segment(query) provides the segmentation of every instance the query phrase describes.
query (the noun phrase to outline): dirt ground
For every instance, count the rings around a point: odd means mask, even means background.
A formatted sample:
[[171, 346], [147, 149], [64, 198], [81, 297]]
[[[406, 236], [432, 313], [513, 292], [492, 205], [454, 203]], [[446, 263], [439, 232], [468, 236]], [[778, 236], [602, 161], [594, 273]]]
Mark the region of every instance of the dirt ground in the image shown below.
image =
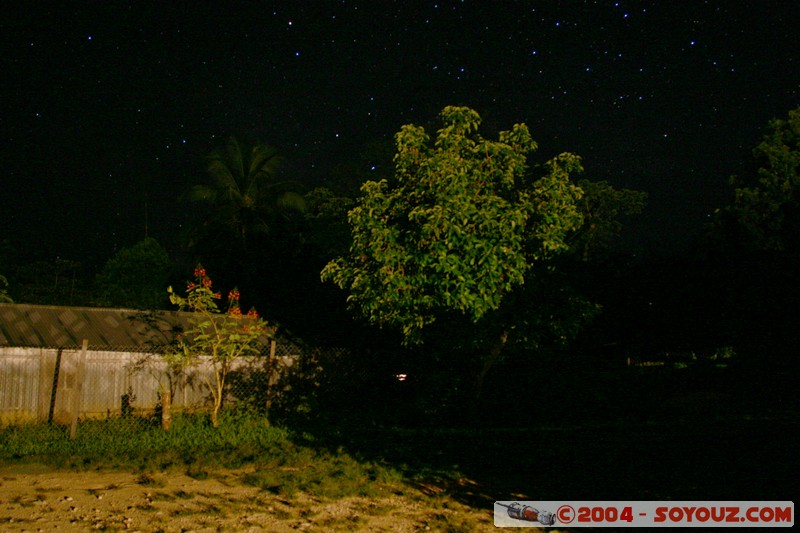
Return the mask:
[[214, 472], [202, 481], [182, 474], [165, 473], [143, 474], [119, 472], [61, 471], [42, 465], [0, 466], [0, 531], [62, 531], [123, 530], [147, 532], [270, 531], [494, 531], [491, 506], [484, 509], [468, 507], [437, 491], [436, 487], [420, 487], [397, 494], [390, 490], [381, 498], [354, 497], [337, 500], [322, 500], [303, 493], [287, 498], [242, 483], [247, 470]]

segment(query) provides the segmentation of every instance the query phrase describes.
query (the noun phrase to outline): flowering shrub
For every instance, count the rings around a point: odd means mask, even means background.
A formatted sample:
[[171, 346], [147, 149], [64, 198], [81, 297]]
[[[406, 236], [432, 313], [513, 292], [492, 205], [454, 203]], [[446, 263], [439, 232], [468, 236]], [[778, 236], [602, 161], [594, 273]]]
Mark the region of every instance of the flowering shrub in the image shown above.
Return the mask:
[[250, 355], [257, 355], [263, 350], [264, 340], [268, 335], [267, 324], [253, 308], [244, 315], [240, 307], [240, 292], [236, 289], [231, 290], [227, 297], [227, 308], [223, 313], [217, 303], [221, 298], [221, 294], [212, 290], [213, 282], [203, 267], [199, 265], [194, 272], [194, 281], [187, 283], [185, 298], [172, 291], [172, 287], [168, 288], [170, 301], [182, 311], [194, 312], [194, 317], [190, 321], [191, 327], [180, 336], [174, 349], [165, 355], [169, 365], [184, 367], [201, 364], [200, 356], [208, 356], [213, 372], [213, 378], [205, 373], [201, 374], [206, 378], [205, 383], [211, 393], [214, 403], [211, 417], [213, 426], [218, 427], [218, 413], [223, 401], [226, 378], [235, 360], [240, 357]]

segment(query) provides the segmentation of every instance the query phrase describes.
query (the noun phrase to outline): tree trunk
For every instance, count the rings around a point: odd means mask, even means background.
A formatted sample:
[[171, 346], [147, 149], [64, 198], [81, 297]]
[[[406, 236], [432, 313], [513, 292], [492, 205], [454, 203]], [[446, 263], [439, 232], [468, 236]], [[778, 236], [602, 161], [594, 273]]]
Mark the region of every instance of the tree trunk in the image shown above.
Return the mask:
[[274, 368], [276, 347], [276, 342], [273, 338], [270, 342], [270, 348], [267, 361], [266, 397], [265, 406], [265, 419], [269, 425], [269, 416], [272, 403], [272, 377], [274, 372]]
[[221, 408], [223, 400], [222, 396], [224, 387], [224, 383], [218, 383], [217, 388], [217, 393], [214, 397], [214, 404], [213, 409], [211, 415], [212, 426], [215, 428], [219, 427], [218, 414]]
[[475, 384], [475, 399], [480, 401], [482, 394], [485, 377], [491, 368], [500, 358], [501, 354], [507, 343], [509, 335], [508, 331], [504, 330], [493, 345], [486, 359], [484, 359], [483, 364], [476, 377]]

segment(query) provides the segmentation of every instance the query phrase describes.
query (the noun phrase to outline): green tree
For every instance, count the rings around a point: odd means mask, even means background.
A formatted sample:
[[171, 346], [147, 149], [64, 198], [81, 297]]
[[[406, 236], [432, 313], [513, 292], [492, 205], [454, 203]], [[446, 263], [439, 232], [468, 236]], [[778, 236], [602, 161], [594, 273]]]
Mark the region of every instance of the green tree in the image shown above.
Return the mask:
[[277, 218], [290, 210], [302, 210], [306, 207], [303, 197], [298, 191], [299, 186], [291, 181], [278, 181], [278, 172], [282, 159], [274, 148], [263, 144], [241, 145], [235, 138], [231, 138], [225, 146], [214, 151], [208, 158], [208, 172], [211, 179], [210, 183], [194, 185], [188, 193], [188, 201], [204, 207], [205, 213], [201, 222], [190, 237], [190, 246], [197, 247], [201, 241], [216, 240], [233, 241], [245, 250], [253, 238], [269, 233]]
[[212, 371], [212, 377], [202, 373], [207, 387], [213, 399], [213, 407], [211, 415], [212, 425], [218, 427], [218, 414], [224, 400], [226, 380], [236, 361], [241, 357], [261, 354], [264, 344], [263, 339], [268, 336], [267, 323], [259, 317], [254, 309], [243, 315], [239, 306], [240, 294], [236, 288], [227, 295], [228, 306], [226, 312], [221, 312], [216, 302], [222, 296], [212, 290], [212, 280], [201, 265], [194, 270], [195, 281], [188, 283], [185, 297], [179, 296], [169, 286], [168, 291], [171, 302], [181, 310], [193, 313], [189, 329], [181, 334], [176, 345], [164, 355], [170, 368], [182, 368], [201, 365], [206, 358]]
[[329, 189], [320, 186], [308, 192], [305, 196], [308, 208], [304, 214], [304, 218], [307, 222], [307, 236], [304, 240], [305, 248], [311, 251], [315, 257], [324, 258], [324, 262], [347, 251], [350, 241], [350, 234], [347, 222], [347, 211], [354, 206], [354, 201], [350, 198], [338, 195]]
[[527, 175], [527, 158], [537, 147], [524, 124], [515, 124], [511, 130], [500, 132], [498, 141], [486, 140], [477, 133], [481, 118], [475, 111], [464, 107], [446, 107], [440, 115], [444, 124], [433, 141], [421, 127], [406, 124], [396, 136], [395, 174], [391, 180], [369, 181], [362, 186], [362, 197], [348, 215], [353, 239], [349, 253], [326, 264], [321, 279], [333, 281], [348, 292], [349, 305], [371, 323], [399, 328], [407, 344], [420, 343], [423, 331], [438, 320], [467, 319], [491, 341], [480, 366], [483, 373], [497, 360], [521, 317], [508, 322], [497, 317], [511, 318], [502, 311], [538, 265], [544, 264], [569, 248], [567, 240], [583, 223], [579, 202], [584, 192], [569, 177], [582, 171], [580, 157], [566, 152], [546, 162], [543, 175], [533, 180]]
[[135, 309], [163, 309], [167, 303], [163, 290], [169, 279], [173, 264], [168, 254], [154, 238], [147, 238], [129, 248], [124, 248], [107, 262], [95, 280], [96, 299], [98, 304], [104, 306], [127, 307]]
[[800, 246], [800, 107], [789, 112], [787, 120], [776, 119], [770, 122], [770, 130], [752, 152], [759, 167], [753, 176], [732, 177], [731, 181], [735, 188], [734, 203], [721, 211], [721, 224], [732, 219], [738, 227], [738, 233], [745, 242], [756, 249], [778, 251], [798, 250]]
[[647, 193], [628, 189], [615, 189], [607, 181], [600, 181], [594, 182], [583, 178], [577, 182], [584, 194], [579, 203], [580, 210], [584, 218], [584, 223], [571, 242], [571, 247], [580, 252], [582, 261], [588, 261], [592, 251], [608, 246], [609, 242], [620, 234], [622, 227], [619, 217], [640, 214], [646, 205]]
[[0, 303], [13, 303], [13, 299], [9, 296], [7, 291], [8, 283], [7, 279], [4, 276], [0, 275]]
[[9, 276], [13, 283], [15, 299], [18, 302], [47, 305], [92, 305], [92, 298], [89, 290], [91, 277], [86, 273], [86, 267], [78, 262], [57, 257], [51, 261], [36, 261], [21, 265], [15, 265], [13, 271]]

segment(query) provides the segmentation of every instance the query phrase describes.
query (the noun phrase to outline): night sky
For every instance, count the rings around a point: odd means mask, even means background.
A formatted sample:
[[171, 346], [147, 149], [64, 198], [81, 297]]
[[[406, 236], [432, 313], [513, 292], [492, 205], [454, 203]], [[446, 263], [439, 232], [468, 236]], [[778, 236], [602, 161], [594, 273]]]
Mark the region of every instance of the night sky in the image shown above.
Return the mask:
[[782, 118], [800, 103], [800, 1], [492, 1], [484, 0], [411, 2], [298, 0], [287, 2], [222, 3], [218, 2], [109, 2], [17, 3], [0, 17], [2, 189], [0, 193], [0, 239], [9, 239], [15, 249], [47, 259], [104, 259], [148, 234], [173, 247], [186, 220], [186, 209], [176, 198], [193, 183], [205, 178], [203, 157], [230, 136], [275, 145], [287, 158], [284, 176], [312, 186], [335, 185], [332, 170], [347, 161], [360, 162], [366, 172], [379, 161], [359, 160], [365, 146], [391, 137], [404, 123], [431, 124], [445, 105], [466, 105], [480, 112], [488, 135], [522, 121], [530, 126], [543, 160], [567, 150], [583, 156], [587, 177], [650, 193], [649, 206], [628, 233], [634, 244], [646, 249], [680, 247], [698, 230], [709, 213], [729, 200], [728, 176], [743, 171], [770, 118]]

